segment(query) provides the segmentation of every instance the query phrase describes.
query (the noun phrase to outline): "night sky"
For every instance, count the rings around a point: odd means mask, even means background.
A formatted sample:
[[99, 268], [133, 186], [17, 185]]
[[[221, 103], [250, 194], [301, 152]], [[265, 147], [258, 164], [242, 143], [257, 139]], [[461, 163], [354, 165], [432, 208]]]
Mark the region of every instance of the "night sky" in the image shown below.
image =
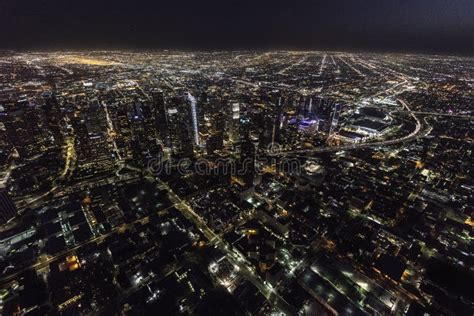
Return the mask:
[[316, 49], [370, 51], [421, 52], [474, 55], [474, 0], [293, 0], [289, 1], [269, 0], [177, 0], [162, 1], [158, 0], [94, 0], [75, 1], [63, 0], [0, 0], [0, 48], [17, 49], [188, 49], [210, 50], [231, 49], [296, 49], [307, 50]]

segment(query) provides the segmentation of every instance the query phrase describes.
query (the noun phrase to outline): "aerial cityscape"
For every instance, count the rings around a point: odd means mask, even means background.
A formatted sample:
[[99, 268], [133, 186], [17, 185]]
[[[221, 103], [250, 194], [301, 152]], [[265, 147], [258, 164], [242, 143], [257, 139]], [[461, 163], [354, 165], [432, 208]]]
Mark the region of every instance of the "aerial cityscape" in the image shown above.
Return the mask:
[[436, 55], [355, 53], [324, 51], [236, 51], [188, 52], [171, 50], [142, 52], [102, 51], [19, 52], [2, 51], [0, 60], [0, 315], [470, 315], [474, 313], [472, 242], [474, 237], [473, 152], [474, 58]]

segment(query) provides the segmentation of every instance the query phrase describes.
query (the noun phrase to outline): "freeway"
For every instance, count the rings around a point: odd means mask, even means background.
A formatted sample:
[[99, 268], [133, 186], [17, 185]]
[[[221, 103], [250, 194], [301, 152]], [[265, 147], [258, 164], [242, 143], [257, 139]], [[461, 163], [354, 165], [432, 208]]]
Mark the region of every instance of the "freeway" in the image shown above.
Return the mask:
[[384, 146], [399, 144], [407, 142], [416, 139], [420, 136], [420, 132], [422, 128], [422, 124], [419, 118], [410, 109], [408, 105], [405, 101], [401, 99], [397, 99], [402, 105], [414, 120], [416, 125], [414, 130], [409, 134], [397, 139], [385, 140], [384, 141], [372, 142], [353, 144], [341, 146], [327, 147], [322, 147], [310, 149], [301, 149], [279, 152], [281, 153], [272, 153], [272, 155], [277, 156], [284, 156], [282, 157], [291, 156], [297, 154], [310, 154], [319, 153], [334, 152], [352, 150], [361, 149]]
[[327, 56], [327, 54], [324, 54], [324, 55], [321, 62], [318, 74], [320, 77], [322, 74], [324, 69]]
[[419, 115], [434, 116], [450, 117], [457, 118], [473, 120], [474, 116], [466, 114], [450, 113], [431, 112], [423, 111], [413, 111], [409, 112], [405, 110], [396, 110], [389, 113], [410, 113]]
[[353, 71], [360, 76], [365, 77], [367, 76], [364, 74], [348, 62], [340, 56], [336, 57], [343, 62], [345, 64]]
[[117, 183], [117, 182], [134, 180], [138, 176], [131, 174], [125, 174], [111, 177], [112, 174], [102, 175], [88, 179], [83, 180], [69, 186], [65, 189], [60, 189], [59, 185], [55, 185], [48, 191], [34, 196], [24, 197], [24, 203], [17, 202], [17, 207], [20, 213], [24, 211], [28, 208], [33, 208], [37, 207], [43, 203], [48, 199], [53, 197], [57, 198], [78, 190], [82, 190], [87, 187], [96, 186], [107, 183]]

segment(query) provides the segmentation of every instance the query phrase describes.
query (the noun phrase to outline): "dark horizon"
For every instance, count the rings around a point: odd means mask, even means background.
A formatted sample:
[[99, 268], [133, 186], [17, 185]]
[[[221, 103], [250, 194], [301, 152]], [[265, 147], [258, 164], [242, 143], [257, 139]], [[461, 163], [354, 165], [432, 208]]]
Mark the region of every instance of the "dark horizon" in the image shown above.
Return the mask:
[[132, 4], [122, 0], [97, 4], [87, 1], [68, 6], [61, 1], [53, 0], [48, 2], [37, 2], [29, 4], [7, 1], [1, 5], [0, 27], [7, 31], [0, 35], [0, 49], [13, 50], [82, 50], [86, 49], [109, 50], [199, 50], [208, 51], [231, 50], [300, 50], [307, 51], [316, 50], [395, 53], [421, 53], [447, 55], [472, 55], [474, 51], [472, 36], [474, 32], [474, 1], [430, 1], [426, 0], [410, 1], [393, 0], [387, 1], [304, 1], [296, 4], [285, 1], [261, 1], [256, 4], [249, 1], [221, 3], [216, 1], [198, 2], [165, 3], [146, 1]]

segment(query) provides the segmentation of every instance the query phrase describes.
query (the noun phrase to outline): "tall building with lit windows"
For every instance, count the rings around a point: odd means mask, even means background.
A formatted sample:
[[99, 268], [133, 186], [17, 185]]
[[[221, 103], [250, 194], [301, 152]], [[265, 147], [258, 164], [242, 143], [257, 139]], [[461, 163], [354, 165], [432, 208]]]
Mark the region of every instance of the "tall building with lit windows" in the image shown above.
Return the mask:
[[153, 112], [155, 119], [156, 128], [161, 141], [165, 146], [170, 146], [168, 117], [167, 108], [164, 96], [163, 91], [159, 90], [152, 90], [152, 96]]
[[240, 118], [240, 104], [236, 102], [232, 102], [230, 105], [230, 119], [228, 129], [229, 140], [233, 143], [237, 143], [239, 140]]
[[54, 139], [55, 144], [58, 146], [62, 146], [64, 141], [62, 131], [63, 118], [62, 115], [58, 99], [54, 93], [47, 91], [42, 94], [44, 106], [43, 104], [43, 109], [46, 120], [47, 125]]
[[172, 152], [175, 156], [188, 157], [193, 155], [193, 146], [195, 142], [195, 138], [193, 138], [193, 127], [191, 109], [186, 100], [183, 96], [177, 96], [172, 98], [166, 112], [167, 116], [168, 127], [170, 138], [170, 147]]
[[21, 159], [29, 159], [38, 155], [46, 151], [52, 144], [50, 137], [48, 137], [48, 132], [45, 120], [42, 112], [37, 104], [21, 97], [18, 101], [10, 101], [1, 105], [3, 109], [0, 113], [0, 121], [4, 124], [9, 142], [16, 150]]
[[7, 222], [11, 219], [16, 216], [17, 212], [17, 210], [14, 203], [8, 193], [5, 189], [0, 189], [0, 224], [3, 224]]
[[186, 96], [189, 106], [190, 124], [190, 128], [192, 132], [193, 142], [195, 146], [199, 146], [200, 144], [199, 127], [197, 108], [197, 103], [196, 99], [192, 94], [188, 92]]

